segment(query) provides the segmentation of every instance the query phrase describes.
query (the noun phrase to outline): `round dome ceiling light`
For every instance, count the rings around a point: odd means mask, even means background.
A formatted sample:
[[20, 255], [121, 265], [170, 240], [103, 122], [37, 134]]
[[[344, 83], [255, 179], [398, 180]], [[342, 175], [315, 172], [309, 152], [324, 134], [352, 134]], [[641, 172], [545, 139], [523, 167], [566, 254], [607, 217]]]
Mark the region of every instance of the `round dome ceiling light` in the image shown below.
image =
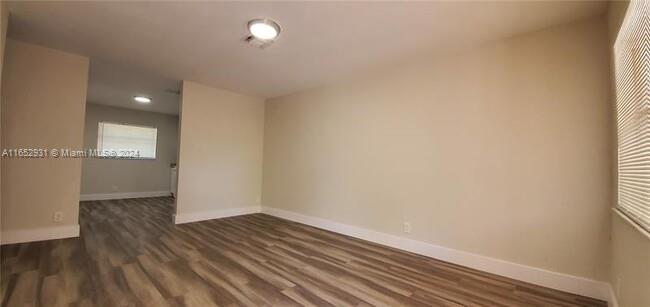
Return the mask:
[[152, 102], [152, 99], [150, 97], [142, 96], [134, 96], [133, 98], [136, 102], [143, 103], [147, 104]]
[[274, 21], [270, 19], [255, 19], [248, 22], [248, 27], [249, 31], [253, 38], [263, 41], [270, 41], [276, 38], [279, 34], [281, 30], [280, 26]]

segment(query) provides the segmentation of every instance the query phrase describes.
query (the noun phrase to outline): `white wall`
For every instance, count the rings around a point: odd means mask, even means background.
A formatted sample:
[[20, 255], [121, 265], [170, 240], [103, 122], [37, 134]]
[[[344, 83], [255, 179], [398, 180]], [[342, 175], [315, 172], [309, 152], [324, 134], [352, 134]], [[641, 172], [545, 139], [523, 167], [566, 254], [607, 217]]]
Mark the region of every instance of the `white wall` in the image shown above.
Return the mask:
[[179, 166], [179, 176], [176, 223], [187, 222], [218, 217], [227, 212], [259, 206], [261, 192], [264, 116], [264, 99], [239, 94], [184, 80], [182, 91]]
[[[433, 55], [376, 76], [269, 100], [266, 106], [264, 160], [263, 205], [342, 223], [556, 272], [599, 280], [607, 280], [610, 221], [609, 211], [611, 195], [611, 132], [609, 73], [606, 26], [601, 17], [522, 35], [453, 54]], [[407, 220], [414, 227], [410, 234], [402, 233], [402, 225]]]
[[178, 141], [178, 116], [159, 113], [140, 111], [94, 104], [88, 104], [86, 110], [84, 141], [84, 148], [97, 148], [98, 123], [102, 121], [154, 127], [158, 128], [156, 159], [135, 160], [123, 159], [110, 159], [94, 158], [84, 159], [82, 165], [82, 175], [81, 192], [82, 196], [91, 198], [97, 194], [108, 194], [125, 195], [122, 193], [165, 192], [170, 192], [170, 163], [177, 163]]
[[[32, 148], [81, 150], [83, 144], [83, 129], [89, 60], [85, 57], [9, 39], [7, 41], [2, 84], [2, 149]], [[81, 159], [49, 158], [39, 159], [19, 159], [3, 158], [2, 173], [2, 235], [3, 243], [18, 241], [70, 236], [78, 235], [78, 207], [81, 172]], [[60, 224], [53, 221], [53, 213], [57, 211], [63, 212], [63, 219]]]

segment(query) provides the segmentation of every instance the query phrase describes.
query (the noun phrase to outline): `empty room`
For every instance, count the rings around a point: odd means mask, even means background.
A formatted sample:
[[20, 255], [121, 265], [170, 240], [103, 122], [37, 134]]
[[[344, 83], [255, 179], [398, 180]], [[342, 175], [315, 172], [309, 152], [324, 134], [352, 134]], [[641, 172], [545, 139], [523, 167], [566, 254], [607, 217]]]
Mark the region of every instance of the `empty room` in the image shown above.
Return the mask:
[[0, 306], [601, 306], [650, 307], [650, 0], [608, 1], [4, 1], [0, 1]]

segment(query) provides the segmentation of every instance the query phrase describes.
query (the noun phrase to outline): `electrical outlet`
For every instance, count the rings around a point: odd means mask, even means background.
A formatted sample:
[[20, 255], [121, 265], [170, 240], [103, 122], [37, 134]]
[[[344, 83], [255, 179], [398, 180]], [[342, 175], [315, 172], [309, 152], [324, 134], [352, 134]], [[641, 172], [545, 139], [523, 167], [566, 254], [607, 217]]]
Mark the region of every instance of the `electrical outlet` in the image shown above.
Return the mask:
[[55, 223], [59, 223], [63, 221], [63, 212], [57, 211], [58, 212], [54, 212], [53, 216], [53, 220]]
[[412, 229], [411, 223], [409, 222], [404, 222], [403, 225], [403, 232], [406, 233], [410, 233]]

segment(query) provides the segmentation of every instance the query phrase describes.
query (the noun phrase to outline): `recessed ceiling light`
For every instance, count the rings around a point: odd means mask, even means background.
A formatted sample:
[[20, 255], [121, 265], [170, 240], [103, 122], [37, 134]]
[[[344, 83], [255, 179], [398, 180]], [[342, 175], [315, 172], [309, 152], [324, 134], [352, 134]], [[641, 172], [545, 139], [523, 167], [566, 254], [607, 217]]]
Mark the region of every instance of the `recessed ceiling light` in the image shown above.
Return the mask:
[[152, 102], [152, 99], [150, 97], [142, 96], [134, 96], [133, 98], [136, 102], [143, 103], [147, 104]]
[[248, 26], [249, 31], [253, 37], [260, 40], [267, 41], [275, 39], [279, 34], [281, 29], [277, 23], [272, 20], [268, 19], [256, 19], [249, 21]]

